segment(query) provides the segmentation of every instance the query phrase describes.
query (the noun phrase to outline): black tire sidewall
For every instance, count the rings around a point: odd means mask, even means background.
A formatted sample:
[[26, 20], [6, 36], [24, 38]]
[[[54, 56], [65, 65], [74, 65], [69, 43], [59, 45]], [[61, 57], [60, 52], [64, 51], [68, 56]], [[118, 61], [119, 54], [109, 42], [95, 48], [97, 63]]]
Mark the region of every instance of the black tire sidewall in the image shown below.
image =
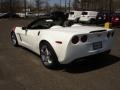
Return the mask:
[[93, 19], [90, 19], [90, 24], [95, 24], [95, 19], [91, 18]]
[[[11, 39], [13, 46], [18, 46], [18, 42], [16, 36], [14, 32], [11, 32]], [[16, 41], [16, 43], [14, 45], [13, 42], [12, 38], [13, 34]]]

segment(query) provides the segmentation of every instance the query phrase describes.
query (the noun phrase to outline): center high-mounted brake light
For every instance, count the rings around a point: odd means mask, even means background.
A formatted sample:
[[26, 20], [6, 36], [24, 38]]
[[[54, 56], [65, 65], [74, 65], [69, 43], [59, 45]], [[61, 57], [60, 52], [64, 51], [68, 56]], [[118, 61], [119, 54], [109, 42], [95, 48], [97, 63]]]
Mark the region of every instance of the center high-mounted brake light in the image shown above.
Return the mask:
[[114, 19], [117, 21], [119, 21], [119, 18]]

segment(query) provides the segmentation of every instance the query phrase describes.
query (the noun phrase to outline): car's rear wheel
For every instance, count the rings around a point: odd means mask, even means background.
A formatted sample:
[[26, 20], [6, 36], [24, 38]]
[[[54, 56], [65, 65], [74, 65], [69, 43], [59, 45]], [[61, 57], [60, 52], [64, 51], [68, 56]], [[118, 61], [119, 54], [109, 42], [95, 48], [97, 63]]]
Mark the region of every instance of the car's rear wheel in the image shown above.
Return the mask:
[[45, 42], [43, 42], [40, 46], [40, 54], [41, 60], [44, 66], [51, 69], [55, 69], [58, 65], [60, 65], [58, 61], [57, 57], [53, 49], [49, 43]]
[[16, 36], [14, 32], [12, 32], [11, 35], [11, 39], [13, 46], [18, 46], [18, 42]]
[[90, 19], [88, 23], [90, 24], [94, 24], [95, 22], [95, 20], [94, 19]]

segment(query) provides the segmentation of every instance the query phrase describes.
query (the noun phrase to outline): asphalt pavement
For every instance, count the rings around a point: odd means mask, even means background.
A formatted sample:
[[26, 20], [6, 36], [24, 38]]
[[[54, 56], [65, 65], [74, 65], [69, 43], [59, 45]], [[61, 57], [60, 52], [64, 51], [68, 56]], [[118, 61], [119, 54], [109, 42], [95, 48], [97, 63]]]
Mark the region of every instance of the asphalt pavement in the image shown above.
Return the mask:
[[96, 57], [92, 57], [83, 61], [66, 65], [62, 67], [57, 70], [51, 70], [47, 69], [41, 64], [39, 56], [24, 48], [20, 47], [13, 47], [10, 40], [10, 32], [13, 26], [23, 26], [28, 24], [31, 20], [22, 20], [16, 19], [18, 20], [12, 19], [9, 20], [5, 19], [0, 19], [0, 90], [120, 90], [120, 28], [115, 28], [116, 32], [114, 38], [113, 46], [112, 50], [111, 55], [98, 58]]

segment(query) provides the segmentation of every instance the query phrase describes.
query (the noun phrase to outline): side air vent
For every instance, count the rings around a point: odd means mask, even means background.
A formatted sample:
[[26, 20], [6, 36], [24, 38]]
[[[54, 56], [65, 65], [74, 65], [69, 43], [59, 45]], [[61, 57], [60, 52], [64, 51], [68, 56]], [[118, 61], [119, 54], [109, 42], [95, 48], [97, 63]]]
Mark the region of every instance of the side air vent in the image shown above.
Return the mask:
[[89, 33], [94, 33], [101, 32], [105, 32], [107, 30], [100, 30], [98, 31], [92, 31]]

